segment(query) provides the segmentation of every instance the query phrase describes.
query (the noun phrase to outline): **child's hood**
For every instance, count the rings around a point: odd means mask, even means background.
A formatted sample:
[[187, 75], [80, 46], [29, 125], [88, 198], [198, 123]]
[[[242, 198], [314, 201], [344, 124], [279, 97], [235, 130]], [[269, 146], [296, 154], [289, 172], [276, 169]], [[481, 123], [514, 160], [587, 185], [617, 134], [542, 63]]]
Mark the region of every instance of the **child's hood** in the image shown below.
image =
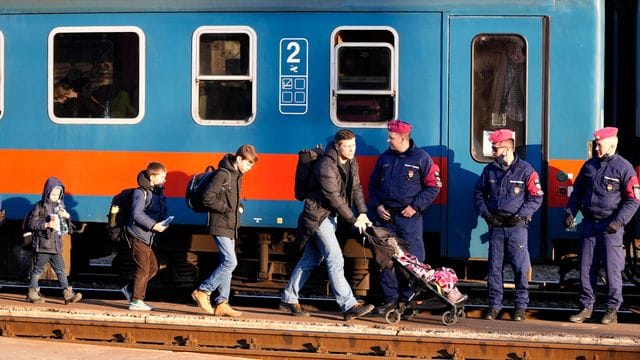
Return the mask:
[[62, 189], [62, 191], [58, 200], [58, 202], [61, 202], [64, 196], [64, 186], [62, 183], [58, 178], [54, 177], [51, 177], [46, 180], [43, 191], [42, 196], [42, 201], [45, 202], [49, 200], [49, 196], [50, 194], [56, 186], [60, 186]]

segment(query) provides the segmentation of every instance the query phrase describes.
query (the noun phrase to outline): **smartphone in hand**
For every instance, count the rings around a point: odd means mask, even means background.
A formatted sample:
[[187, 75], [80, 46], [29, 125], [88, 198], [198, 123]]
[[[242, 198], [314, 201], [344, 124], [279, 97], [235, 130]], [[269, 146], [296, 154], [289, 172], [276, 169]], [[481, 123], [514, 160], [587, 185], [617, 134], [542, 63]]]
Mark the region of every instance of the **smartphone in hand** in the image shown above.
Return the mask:
[[162, 227], [163, 226], [167, 226], [171, 223], [174, 218], [174, 216], [170, 216], [168, 217], [161, 222]]

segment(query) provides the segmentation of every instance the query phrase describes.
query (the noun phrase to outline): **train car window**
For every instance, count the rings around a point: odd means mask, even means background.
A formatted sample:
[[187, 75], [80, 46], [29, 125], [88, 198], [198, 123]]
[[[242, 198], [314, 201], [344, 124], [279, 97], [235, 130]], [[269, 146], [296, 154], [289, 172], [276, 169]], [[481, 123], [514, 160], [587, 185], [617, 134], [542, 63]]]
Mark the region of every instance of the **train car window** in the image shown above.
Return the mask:
[[4, 64], [4, 36], [2, 32], [0, 32], [0, 120], [4, 114], [4, 81], [5, 77]]
[[524, 158], [526, 146], [525, 139], [527, 121], [526, 117], [527, 61], [527, 54], [526, 41], [519, 35], [490, 35], [484, 34], [475, 37], [472, 46], [472, 113], [471, 152], [475, 160], [481, 162], [492, 162], [491, 146], [488, 137], [493, 131], [504, 128], [509, 128], [515, 132], [515, 145], [517, 154]]
[[398, 60], [397, 35], [393, 29], [386, 27], [341, 27], [332, 32], [333, 46], [331, 66], [331, 110], [332, 120], [338, 125], [348, 126], [377, 127], [384, 126], [388, 121], [396, 117], [398, 100], [397, 87], [397, 66]]
[[247, 125], [255, 118], [256, 62], [255, 58], [256, 50], [256, 33], [249, 27], [233, 27], [202, 27], [196, 30], [193, 41], [194, 55], [194, 84], [192, 102], [192, 114], [195, 121], [200, 124], [207, 125], [224, 124]]
[[49, 37], [49, 114], [54, 122], [63, 123], [130, 124], [139, 122], [143, 117], [144, 91], [144, 35], [138, 27], [61, 27], [53, 30]]

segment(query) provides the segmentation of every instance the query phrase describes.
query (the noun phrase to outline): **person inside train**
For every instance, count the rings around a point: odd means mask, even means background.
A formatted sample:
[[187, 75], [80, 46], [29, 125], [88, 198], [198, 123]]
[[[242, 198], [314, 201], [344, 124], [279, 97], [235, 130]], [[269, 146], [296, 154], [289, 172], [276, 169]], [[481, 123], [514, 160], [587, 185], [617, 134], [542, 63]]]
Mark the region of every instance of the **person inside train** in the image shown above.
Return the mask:
[[26, 300], [33, 303], [44, 303], [47, 299], [40, 293], [39, 280], [45, 270], [45, 265], [50, 264], [57, 277], [59, 283], [63, 291], [63, 296], [65, 304], [75, 303], [81, 300], [82, 296], [80, 292], [74, 292], [68, 282], [63, 255], [63, 247], [62, 236], [69, 234], [72, 229], [70, 221], [70, 214], [65, 210], [64, 201], [64, 195], [65, 187], [58, 178], [50, 177], [45, 182], [41, 200], [32, 207], [24, 222], [25, 230], [32, 233], [32, 245], [34, 260], [34, 265], [31, 273], [29, 287]]
[[81, 77], [76, 79], [72, 83], [73, 87], [78, 95], [78, 117], [101, 117], [105, 109], [103, 104], [100, 103], [92, 94], [91, 80], [86, 77]]
[[54, 85], [53, 93], [54, 101], [53, 108], [55, 116], [62, 117], [77, 117], [79, 112], [78, 97], [78, 93], [68, 84], [63, 82], [59, 82]]
[[[297, 263], [283, 292], [279, 306], [280, 310], [296, 316], [309, 316], [308, 312], [302, 309], [299, 303], [300, 291], [315, 268], [325, 261], [331, 288], [342, 313], [345, 321], [368, 314], [375, 306], [358, 302], [354, 296], [351, 288], [344, 275], [344, 258], [336, 233], [339, 220], [350, 224], [362, 234], [372, 223], [368, 218], [366, 205], [359, 176], [359, 166], [355, 157], [356, 145], [356, 136], [351, 130], [343, 129], [335, 133], [333, 142], [327, 146], [327, 150], [318, 160], [312, 171], [317, 182], [308, 196], [304, 200], [304, 206], [298, 220], [298, 236], [304, 249], [302, 257]], [[356, 206], [357, 216], [352, 209], [352, 204]]]
[[569, 228], [575, 227], [575, 218], [580, 210], [583, 215], [579, 257], [580, 265], [580, 298], [581, 310], [570, 318], [570, 322], [581, 323], [591, 318], [596, 300], [595, 291], [601, 265], [604, 269], [606, 280], [605, 314], [601, 319], [602, 324], [617, 324], [617, 312], [623, 302], [622, 291], [622, 272], [625, 266], [625, 259], [623, 243], [624, 226], [630, 221], [640, 204], [640, 187], [637, 176], [631, 164], [616, 152], [618, 143], [618, 129], [614, 127], [606, 127], [597, 130], [593, 134], [595, 141], [595, 156], [585, 162], [578, 173], [565, 212], [564, 227]]
[[152, 247], [156, 238], [168, 228], [168, 224], [163, 221], [167, 216], [166, 198], [164, 194], [164, 185], [166, 181], [166, 167], [160, 162], [150, 162], [146, 168], [138, 173], [137, 178], [138, 187], [132, 192], [131, 209], [131, 217], [126, 228], [127, 234], [130, 240], [132, 257], [136, 264], [133, 282], [133, 292], [130, 292], [129, 284], [125, 285], [123, 291], [129, 303], [129, 310], [148, 311], [154, 309], [144, 302], [148, 284], [158, 271], [157, 259]]
[[504, 280], [503, 275], [503, 267], [505, 259], [509, 261], [513, 270], [515, 283], [514, 302], [515, 309], [511, 319], [515, 321], [524, 321], [526, 317], [525, 312], [529, 302], [528, 289], [528, 276], [531, 270], [528, 246], [528, 225], [533, 215], [541, 206], [543, 199], [543, 193], [538, 174], [529, 163], [519, 157], [514, 151], [514, 132], [508, 129], [501, 129], [491, 133], [488, 140], [491, 142], [494, 161], [485, 166], [473, 190], [475, 211], [488, 223], [489, 230], [488, 278], [487, 279], [489, 307], [484, 315], [484, 319], [493, 320], [497, 318], [502, 308]]
[[[391, 120], [387, 127], [389, 148], [378, 158], [369, 182], [369, 201], [376, 225], [384, 227], [407, 242], [407, 251], [417, 257], [420, 262], [425, 262], [425, 249], [423, 239], [423, 213], [432, 203], [439, 193], [442, 186], [439, 167], [424, 150], [416, 146], [411, 136], [412, 125], [400, 120]], [[375, 310], [379, 314], [384, 314], [397, 307], [398, 301], [406, 302], [413, 292], [407, 281], [406, 277], [392, 269], [387, 268], [381, 272], [380, 283], [385, 302]]]
[[[493, 129], [508, 128], [514, 131], [516, 146], [524, 146], [524, 123], [526, 119], [526, 47], [523, 39], [518, 36], [482, 36], [476, 42], [473, 62], [474, 76], [474, 105], [478, 118], [475, 123], [483, 128], [487, 127]], [[516, 153], [521, 154], [517, 149]]]
[[[240, 194], [243, 176], [251, 170], [258, 160], [258, 156], [255, 147], [249, 144], [239, 146], [235, 154], [226, 154], [219, 163], [218, 168], [205, 191], [203, 198], [203, 203], [209, 210], [209, 231], [218, 248], [220, 258], [218, 267], [192, 293], [192, 297], [199, 307], [207, 313], [217, 316], [239, 317], [242, 313], [230, 307], [229, 302], [232, 274], [238, 263], [235, 251], [235, 243], [238, 236], [238, 229], [240, 225], [240, 218], [245, 209], [240, 202]], [[215, 305], [211, 305], [211, 293], [218, 289]]]

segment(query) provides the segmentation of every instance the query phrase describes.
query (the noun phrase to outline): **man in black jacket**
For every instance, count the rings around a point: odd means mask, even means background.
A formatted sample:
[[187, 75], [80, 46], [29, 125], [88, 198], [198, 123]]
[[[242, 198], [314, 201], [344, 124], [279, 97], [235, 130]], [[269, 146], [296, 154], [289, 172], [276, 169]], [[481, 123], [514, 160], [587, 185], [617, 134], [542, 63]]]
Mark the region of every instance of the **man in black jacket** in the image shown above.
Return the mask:
[[[204, 194], [203, 203], [209, 210], [209, 232], [213, 237], [219, 250], [220, 258], [219, 264], [215, 271], [192, 292], [192, 297], [201, 309], [209, 314], [220, 316], [238, 317], [242, 313], [234, 309], [228, 304], [232, 274], [238, 263], [235, 252], [235, 240], [238, 236], [238, 229], [240, 225], [240, 216], [243, 212], [243, 208], [240, 202], [240, 192], [243, 175], [252, 169], [258, 159], [256, 151], [254, 146], [247, 144], [239, 147], [236, 154], [228, 154], [220, 161], [219, 166]], [[217, 289], [218, 291], [215, 308], [211, 305], [210, 298], [211, 293]]]
[[[335, 134], [333, 143], [327, 146], [327, 151], [318, 161], [314, 169], [314, 177], [318, 182], [316, 189], [304, 201], [304, 207], [298, 221], [298, 233], [305, 246], [302, 258], [298, 262], [283, 293], [280, 310], [288, 312], [295, 316], [309, 316], [308, 312], [302, 310], [298, 302], [300, 291], [314, 268], [325, 260], [332, 290], [343, 313], [344, 321], [365, 315], [373, 310], [373, 305], [358, 303], [344, 275], [344, 259], [341, 248], [335, 233], [338, 217], [357, 228], [361, 234], [371, 223], [366, 214], [367, 210], [359, 177], [359, 166], [355, 158], [356, 136], [351, 130], [342, 129]], [[356, 217], [351, 208], [354, 204], [359, 214]]]

